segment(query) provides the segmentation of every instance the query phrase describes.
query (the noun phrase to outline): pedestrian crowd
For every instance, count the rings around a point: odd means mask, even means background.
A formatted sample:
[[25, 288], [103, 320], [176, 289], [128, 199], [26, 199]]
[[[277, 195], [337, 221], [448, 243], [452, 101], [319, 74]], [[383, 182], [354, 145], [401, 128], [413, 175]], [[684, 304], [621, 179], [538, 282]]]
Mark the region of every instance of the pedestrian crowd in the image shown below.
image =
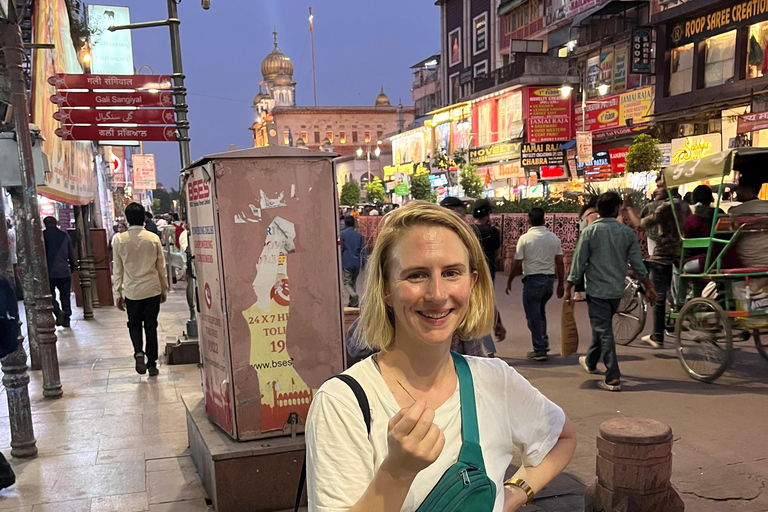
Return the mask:
[[[682, 305], [689, 283], [682, 281], [681, 291], [677, 289], [677, 277], [681, 270], [686, 274], [702, 272], [707, 248], [687, 249], [680, 269], [682, 245], [680, 234], [687, 238], [708, 238], [712, 225], [714, 195], [709, 186], [701, 185], [682, 198], [676, 189], [668, 190], [661, 175], [656, 181], [651, 200], [638, 211], [629, 193], [622, 197], [616, 191], [586, 198], [579, 214], [579, 235], [569, 270], [565, 267], [561, 240], [545, 226], [545, 210], [534, 207], [528, 214], [529, 229], [519, 238], [507, 279], [506, 294], [510, 294], [514, 280], [523, 277], [522, 303], [531, 337], [532, 350], [527, 353], [528, 360], [547, 362], [550, 349], [546, 306], [554, 295], [567, 301], [585, 302], [592, 330], [591, 342], [585, 354], [579, 358], [580, 365], [590, 374], [597, 373], [598, 362], [605, 365], [605, 377], [597, 386], [614, 392], [621, 390], [621, 377], [616, 351], [612, 320], [618, 309], [630, 276], [638, 282], [653, 313], [653, 332], [641, 339], [654, 348], [663, 348], [665, 336], [671, 336], [675, 327], [669, 323], [668, 303]], [[492, 203], [486, 199], [475, 201], [469, 219], [466, 202], [456, 197], [447, 197], [439, 204], [467, 220], [483, 251], [491, 281], [495, 279], [501, 244], [501, 234], [491, 221]], [[363, 236], [355, 231], [354, 217], [348, 216], [342, 231], [342, 259], [344, 263], [345, 284], [350, 296], [349, 306], [355, 307], [361, 304], [354, 284], [363, 266], [361, 255], [366, 253]], [[745, 233], [734, 248], [722, 254], [723, 268], [767, 267], [768, 232]], [[495, 343], [505, 340], [507, 332], [496, 309], [493, 330], [477, 339], [453, 337], [452, 349], [466, 355], [495, 357]], [[739, 203], [729, 204], [729, 214], [743, 216], [768, 214], [768, 202], [758, 198], [762, 182], [743, 175], [735, 191]], [[346, 336], [349, 353], [357, 360], [373, 353], [356, 321]], [[643, 256], [636, 230], [646, 234], [649, 256]], [[690, 285], [695, 294], [701, 295], [703, 283], [695, 280]], [[715, 243], [713, 258], [719, 256], [724, 244]]]

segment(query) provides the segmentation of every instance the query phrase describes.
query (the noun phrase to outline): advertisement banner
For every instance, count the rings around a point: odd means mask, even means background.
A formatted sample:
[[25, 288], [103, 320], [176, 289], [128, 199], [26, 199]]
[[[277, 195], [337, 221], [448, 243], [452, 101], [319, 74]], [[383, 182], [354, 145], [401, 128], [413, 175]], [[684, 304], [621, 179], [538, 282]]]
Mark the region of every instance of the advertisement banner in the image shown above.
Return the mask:
[[613, 173], [616, 174], [624, 173], [626, 170], [626, 156], [630, 148], [617, 148], [615, 149], [609, 149], [609, 155], [610, 163]]
[[541, 143], [543, 144], [523, 144], [522, 151], [521, 166], [527, 171], [539, 171], [543, 167], [564, 167], [566, 158], [565, 151], [560, 150], [561, 144]]
[[737, 127], [737, 134], [742, 134], [761, 130], [768, 129], [768, 112], [760, 112], [756, 113], [752, 113], [738, 116]]
[[112, 178], [113, 187], [122, 188], [126, 187], [127, 182], [126, 177], [125, 152], [125, 148], [118, 146], [106, 146], [106, 154], [110, 171]]
[[215, 183], [209, 178], [213, 173], [212, 168], [206, 169], [202, 166], [194, 169], [186, 184], [186, 193], [189, 207], [188, 212], [191, 235], [191, 250], [194, 257], [195, 274], [199, 292], [199, 304], [200, 312], [197, 317], [200, 343], [200, 352], [203, 363], [203, 384], [205, 395], [205, 407], [207, 416], [230, 435], [235, 436], [234, 405], [228, 336], [228, 318], [222, 294], [219, 247], [219, 241], [216, 236], [215, 193]]
[[533, 144], [572, 140], [572, 109], [571, 97], [563, 98], [559, 87], [528, 87], [525, 95], [527, 118], [528, 142]]
[[597, 93], [597, 88], [599, 84], [601, 75], [600, 62], [600, 55], [594, 55], [587, 60], [587, 84], [588, 96], [593, 98]]
[[90, 33], [91, 53], [92, 58], [91, 71], [95, 74], [107, 74], [130, 75], [134, 73], [131, 30], [119, 30], [112, 32], [108, 31], [109, 26], [130, 25], [130, 12], [128, 7], [96, 5], [88, 5], [88, 25]]
[[699, 135], [674, 139], [671, 142], [671, 163], [676, 164], [700, 159], [721, 151], [722, 143], [722, 138], [720, 133], [712, 133], [714, 134]]
[[404, 196], [408, 195], [409, 191], [408, 182], [408, 175], [402, 172], [398, 172], [394, 174], [394, 184], [395, 182], [394, 190], [396, 195]]
[[156, 183], [156, 175], [154, 155], [150, 154], [137, 154], [132, 156], [133, 168], [133, 188], [141, 190], [154, 190], [157, 188]]
[[54, 200], [75, 205], [88, 204], [94, 197], [93, 145], [89, 142], [66, 142], [55, 135], [59, 123], [52, 117], [57, 107], [48, 100], [55, 92], [55, 88], [47, 82], [47, 78], [59, 73], [83, 73], [75, 50], [70, 32], [68, 12], [65, 0], [37, 0], [34, 5], [34, 25], [35, 43], [53, 44], [55, 49], [35, 52], [32, 76], [32, 121], [39, 126], [43, 137], [42, 149], [50, 159], [50, 172], [45, 176], [46, 186], [38, 188], [39, 194]]
[[615, 51], [615, 59], [613, 77], [613, 92], [618, 94], [626, 91], [627, 87], [627, 67], [628, 47], [625, 45], [618, 47]]
[[519, 159], [509, 162], [495, 164], [491, 166], [491, 170], [494, 180], [511, 179], [516, 179], [524, 176], [524, 171], [521, 165], [521, 161]]
[[631, 50], [632, 52], [630, 72], [638, 74], [651, 74], [652, 45], [653, 27], [637, 27], [633, 29]]
[[577, 157], [578, 163], [583, 164], [588, 164], [592, 162], [593, 147], [592, 142], [592, 133], [581, 131], [576, 133]]
[[612, 82], [614, 66], [614, 53], [612, 50], [600, 55], [601, 83], [609, 85], [609, 94], [613, 92], [612, 86]]
[[[627, 126], [627, 120], [631, 120], [632, 125], [640, 124], [648, 121], [647, 116], [650, 115], [653, 102], [653, 87], [650, 86], [603, 98], [587, 104], [586, 129], [581, 131], [591, 131], [611, 129]], [[574, 108], [577, 128], [582, 129], [582, 121], [581, 104]]]
[[521, 142], [500, 142], [485, 146], [469, 148], [468, 153], [468, 163], [474, 165], [480, 165], [498, 162], [506, 160], [520, 159]]

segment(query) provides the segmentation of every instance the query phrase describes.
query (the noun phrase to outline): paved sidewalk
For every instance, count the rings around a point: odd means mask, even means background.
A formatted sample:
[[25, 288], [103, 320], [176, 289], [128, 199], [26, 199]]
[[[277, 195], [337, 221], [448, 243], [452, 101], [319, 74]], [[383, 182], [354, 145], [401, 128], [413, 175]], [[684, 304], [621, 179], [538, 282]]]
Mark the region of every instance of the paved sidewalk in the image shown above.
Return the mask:
[[[159, 362], [160, 375], [154, 379], [135, 373], [125, 314], [114, 307], [95, 308], [95, 319], [84, 321], [80, 307], [74, 310], [71, 329], [57, 328], [59, 358], [64, 396], [58, 399], [42, 398], [42, 373], [31, 370], [29, 389], [39, 456], [31, 460], [13, 459], [10, 455], [10, 434], [7, 399], [0, 396], [0, 448], [12, 464], [18, 478], [15, 485], [0, 492], [0, 511], [47, 512], [141, 512], [208, 512], [205, 492], [189, 456], [184, 408], [179, 395], [186, 391], [202, 389], [198, 365], [165, 366], [162, 356]], [[166, 341], [181, 334], [188, 316], [183, 281], [162, 305], [159, 320], [159, 342], [161, 355]]]

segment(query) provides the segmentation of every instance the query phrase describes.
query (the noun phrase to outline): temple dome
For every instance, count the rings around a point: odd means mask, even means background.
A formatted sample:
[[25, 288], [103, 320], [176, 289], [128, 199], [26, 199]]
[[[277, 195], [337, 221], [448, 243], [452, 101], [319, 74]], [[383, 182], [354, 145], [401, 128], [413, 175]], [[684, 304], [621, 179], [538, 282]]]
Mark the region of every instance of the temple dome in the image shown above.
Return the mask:
[[390, 101], [388, 97], [384, 92], [382, 84], [380, 93], [377, 97], [375, 101], [375, 106], [391, 106]]
[[293, 81], [289, 75], [284, 73], [280, 73], [274, 78], [273, 83], [274, 86], [289, 86], [293, 85]]
[[277, 43], [277, 33], [275, 30], [274, 35], [274, 48], [272, 52], [265, 57], [261, 64], [261, 72], [265, 80], [272, 80], [280, 74], [288, 75], [289, 79], [293, 75], [294, 69], [291, 59], [281, 52]]

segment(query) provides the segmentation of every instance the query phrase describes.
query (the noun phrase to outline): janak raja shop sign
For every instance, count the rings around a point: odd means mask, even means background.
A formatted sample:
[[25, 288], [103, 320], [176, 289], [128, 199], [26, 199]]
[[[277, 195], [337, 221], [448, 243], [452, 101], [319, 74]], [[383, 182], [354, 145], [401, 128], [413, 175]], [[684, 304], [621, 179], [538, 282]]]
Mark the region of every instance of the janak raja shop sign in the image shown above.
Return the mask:
[[673, 24], [669, 32], [671, 42], [676, 46], [728, 31], [744, 25], [751, 24], [768, 19], [768, 0], [753, 0], [745, 2], [718, 2], [717, 7], [698, 16], [682, 20]]

